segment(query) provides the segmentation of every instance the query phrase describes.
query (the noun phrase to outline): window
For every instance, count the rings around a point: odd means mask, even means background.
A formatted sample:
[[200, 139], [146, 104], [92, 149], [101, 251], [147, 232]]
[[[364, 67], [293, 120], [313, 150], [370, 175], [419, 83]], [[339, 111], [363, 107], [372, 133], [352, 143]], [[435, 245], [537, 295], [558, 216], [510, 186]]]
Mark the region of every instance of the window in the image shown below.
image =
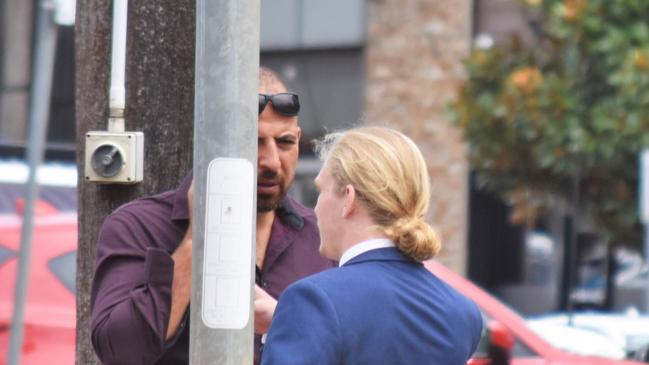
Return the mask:
[[17, 253], [1, 245], [0, 246], [0, 265], [2, 265], [7, 262], [11, 259], [17, 256]]
[[50, 259], [47, 266], [57, 279], [69, 290], [76, 295], [76, 268], [77, 252], [73, 251]]
[[305, 205], [314, 207], [317, 196], [312, 183], [321, 165], [313, 154], [311, 141], [330, 131], [349, 127], [359, 124], [363, 113], [365, 82], [365, 50], [367, 27], [367, 0], [332, 0], [324, 2], [297, 0], [278, 0], [261, 3], [261, 26], [260, 30], [261, 64], [276, 70], [288, 84], [289, 88], [299, 94], [301, 106], [299, 118], [302, 134], [300, 146], [300, 157], [294, 182], [291, 187], [290, 194]]

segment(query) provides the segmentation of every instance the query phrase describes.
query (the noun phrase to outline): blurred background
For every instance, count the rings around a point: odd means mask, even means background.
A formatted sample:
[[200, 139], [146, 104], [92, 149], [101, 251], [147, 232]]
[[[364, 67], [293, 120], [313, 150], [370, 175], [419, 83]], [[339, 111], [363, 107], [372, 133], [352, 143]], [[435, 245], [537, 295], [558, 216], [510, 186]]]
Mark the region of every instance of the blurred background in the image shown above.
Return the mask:
[[[641, 153], [649, 143], [649, 0], [445, 0], [441, 1], [351, 0], [275, 0], [261, 2], [261, 64], [277, 70], [300, 96], [303, 137], [297, 179], [290, 193], [310, 206], [315, 202], [312, 180], [320, 167], [311, 150], [311, 140], [328, 131], [361, 124], [387, 125], [402, 130], [416, 141], [426, 158], [434, 185], [429, 220], [443, 236], [444, 248], [437, 260], [473, 281], [526, 316], [577, 310], [622, 311], [632, 307], [636, 316], [647, 311], [649, 304], [644, 226], [640, 215]], [[7, 170], [0, 170], [0, 198], [5, 216], [21, 213], [15, 208], [22, 180], [13, 178], [15, 169], [25, 158], [32, 75], [36, 0], [0, 0], [0, 162]], [[75, 27], [59, 26], [54, 62], [54, 74], [45, 157], [47, 165], [76, 170], [75, 89]], [[44, 184], [40, 191], [45, 205], [76, 198], [74, 177], [67, 183]], [[3, 248], [0, 236], [0, 269], [15, 256], [16, 248]]]

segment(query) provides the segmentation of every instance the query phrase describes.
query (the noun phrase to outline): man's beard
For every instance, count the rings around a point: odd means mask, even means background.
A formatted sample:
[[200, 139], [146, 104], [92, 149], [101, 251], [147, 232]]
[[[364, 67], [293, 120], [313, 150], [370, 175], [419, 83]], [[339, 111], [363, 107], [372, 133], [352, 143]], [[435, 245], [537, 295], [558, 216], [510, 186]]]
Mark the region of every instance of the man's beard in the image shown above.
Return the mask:
[[278, 177], [276, 173], [267, 171], [261, 173], [258, 177], [258, 181], [271, 180], [275, 179], [279, 180], [278, 182], [279, 192], [276, 194], [263, 194], [257, 193], [257, 213], [263, 213], [273, 211], [281, 206], [286, 194], [286, 183], [283, 177], [281, 176]]
[[285, 193], [282, 187], [280, 193], [276, 195], [263, 195], [257, 194], [257, 213], [263, 213], [273, 211], [281, 206], [283, 200], [285, 196]]

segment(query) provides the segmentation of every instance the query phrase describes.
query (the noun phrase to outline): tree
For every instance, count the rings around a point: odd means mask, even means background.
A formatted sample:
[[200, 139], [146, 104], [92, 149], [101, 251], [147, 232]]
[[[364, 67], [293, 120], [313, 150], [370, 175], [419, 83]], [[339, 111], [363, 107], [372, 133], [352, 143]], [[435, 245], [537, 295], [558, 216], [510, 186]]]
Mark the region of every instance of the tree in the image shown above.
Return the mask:
[[153, 2], [129, 2], [126, 79], [127, 89], [126, 130], [143, 131], [145, 135], [145, 155], [144, 182], [136, 185], [101, 185], [86, 183], [83, 178], [83, 171], [85, 132], [92, 130], [105, 130], [108, 116], [108, 102], [112, 0], [82, 0], [77, 2], [77, 16], [75, 34], [76, 60], [76, 91], [77, 159], [79, 170], [78, 192], [79, 204], [79, 245], [77, 263], [77, 364], [92, 364], [97, 363], [90, 341], [90, 288], [93, 275], [95, 251], [98, 232], [105, 217], [118, 206], [135, 198], [174, 188], [191, 168], [193, 148], [194, 84], [195, 2], [187, 0], [164, 0]]
[[517, 222], [531, 222], [549, 212], [554, 205], [570, 200], [574, 182], [578, 183], [580, 213], [588, 218], [596, 232], [614, 242], [640, 242], [641, 231], [637, 216], [638, 152], [649, 144], [649, 20], [646, 16], [649, 10], [649, 0], [526, 0], [523, 5], [527, 11], [530, 26], [537, 36], [535, 44], [525, 45], [515, 38], [509, 46], [474, 50], [466, 63], [468, 77], [452, 107], [455, 123], [460, 127], [471, 146], [470, 159], [482, 185], [498, 193], [513, 206], [512, 219]]

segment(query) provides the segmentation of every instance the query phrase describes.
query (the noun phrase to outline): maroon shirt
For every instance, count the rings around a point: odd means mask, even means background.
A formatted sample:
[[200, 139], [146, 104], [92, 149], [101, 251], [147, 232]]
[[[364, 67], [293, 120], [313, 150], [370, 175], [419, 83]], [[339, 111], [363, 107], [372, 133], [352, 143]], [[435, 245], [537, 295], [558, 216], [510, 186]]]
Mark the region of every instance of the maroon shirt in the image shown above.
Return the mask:
[[[173, 276], [173, 261], [170, 256], [180, 243], [187, 229], [189, 216], [187, 200], [187, 193], [192, 177], [189, 173], [178, 189], [134, 201], [119, 208], [106, 219], [99, 235], [95, 276], [93, 280], [91, 303], [92, 342], [98, 356], [106, 365], [151, 364], [187, 364], [189, 347], [189, 319], [187, 314], [172, 338], [165, 340], [171, 305], [171, 288]], [[318, 253], [319, 237], [314, 212], [287, 197], [282, 207], [277, 209], [265, 258], [263, 270], [257, 270], [257, 283], [276, 299], [286, 287], [298, 279], [334, 266], [333, 262], [321, 258]], [[255, 336], [255, 363], [259, 362], [259, 336]]]

